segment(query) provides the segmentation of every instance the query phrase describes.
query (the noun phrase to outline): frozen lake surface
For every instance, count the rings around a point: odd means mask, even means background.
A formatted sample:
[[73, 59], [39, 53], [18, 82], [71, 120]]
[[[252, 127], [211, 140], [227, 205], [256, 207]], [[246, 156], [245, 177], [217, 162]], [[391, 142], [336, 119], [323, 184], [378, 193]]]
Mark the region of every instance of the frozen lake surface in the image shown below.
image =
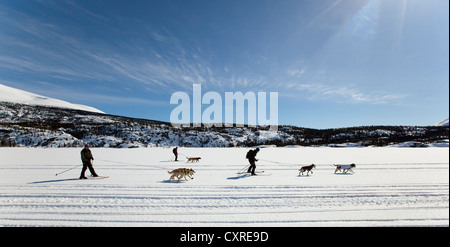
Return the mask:
[[[245, 158], [248, 148], [179, 148], [181, 162], [174, 162], [171, 148], [112, 149], [91, 149], [95, 158], [94, 167], [99, 175], [108, 175], [107, 179], [79, 180], [81, 166], [55, 177], [55, 174], [80, 164], [80, 148], [45, 149], [39, 148], [0, 148], [0, 175], [0, 226], [188, 226], [428, 226], [449, 226], [449, 148], [396, 148], [392, 147], [368, 148], [274, 148], [262, 148], [258, 155], [257, 170], [264, 170], [260, 177], [236, 174], [249, 163]], [[196, 170], [193, 181], [170, 181], [167, 171], [184, 167]], [[345, 164], [356, 163], [353, 174], [335, 174], [333, 164]], [[314, 163], [317, 167], [312, 175], [298, 176], [298, 168]], [[185, 162], [185, 156], [201, 158], [200, 162], [191, 164]]]

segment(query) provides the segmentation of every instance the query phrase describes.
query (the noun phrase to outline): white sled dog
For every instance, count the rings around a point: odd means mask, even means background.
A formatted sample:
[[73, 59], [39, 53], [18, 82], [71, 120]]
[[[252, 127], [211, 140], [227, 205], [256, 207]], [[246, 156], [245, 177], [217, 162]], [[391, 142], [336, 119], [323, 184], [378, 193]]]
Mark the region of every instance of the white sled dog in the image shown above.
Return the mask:
[[179, 182], [183, 176], [185, 180], [188, 181], [188, 176], [191, 180], [192, 179], [194, 178], [192, 177], [195, 173], [196, 172], [192, 169], [183, 168], [179, 168], [172, 171], [168, 171], [169, 174], [171, 174], [170, 180], [173, 180], [176, 176], [178, 179]]
[[353, 174], [355, 172], [351, 169], [356, 167], [357, 166], [353, 163], [349, 165], [335, 165], [337, 164], [333, 165], [336, 167], [334, 174], [335, 173], [338, 171], [339, 171], [343, 173], [348, 173], [350, 170]]
[[187, 157], [187, 162], [192, 162], [190, 163], [196, 162], [200, 162], [198, 161], [202, 158], [200, 157]]

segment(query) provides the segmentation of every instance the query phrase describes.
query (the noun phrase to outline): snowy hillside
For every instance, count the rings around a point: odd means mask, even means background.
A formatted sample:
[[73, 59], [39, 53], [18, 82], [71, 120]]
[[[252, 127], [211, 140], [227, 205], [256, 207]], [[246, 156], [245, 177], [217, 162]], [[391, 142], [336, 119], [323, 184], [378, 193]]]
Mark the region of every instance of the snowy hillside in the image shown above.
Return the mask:
[[449, 126], [449, 118], [447, 118], [447, 119], [435, 124], [434, 126]]
[[[320, 130], [288, 126], [279, 126], [278, 132], [269, 132], [267, 128], [209, 128], [205, 127], [197, 128], [174, 128], [169, 123], [149, 120], [130, 118], [77, 110], [42, 106], [33, 106], [14, 103], [0, 102], [0, 146], [58, 147], [80, 147], [86, 142], [95, 147], [129, 148], [136, 147], [168, 147], [172, 146], [193, 147], [244, 147], [262, 145], [287, 146], [291, 145], [312, 146], [349, 147], [384, 146], [407, 142], [419, 142], [412, 147], [426, 147], [431, 146], [436, 142], [449, 139], [449, 128], [433, 126], [424, 127], [410, 126], [371, 126]], [[448, 143], [440, 144], [448, 147]]]
[[173, 128], [170, 123], [164, 122], [108, 115], [92, 107], [77, 105], [12, 88], [0, 84], [0, 146], [59, 147], [78, 147], [87, 143], [94, 147], [132, 148], [139, 147], [168, 147], [172, 146], [193, 147], [244, 147], [262, 145], [287, 146], [292, 145], [311, 146], [348, 147], [383, 146], [395, 145], [407, 142], [415, 145], [401, 145], [399, 146], [424, 147], [433, 146], [434, 142], [439, 142], [439, 146], [449, 145], [441, 140], [449, 140], [448, 118], [446, 127], [440, 126], [367, 126], [347, 128], [318, 130], [291, 126], [279, 126], [278, 131], [272, 132], [265, 128], [257, 127], [215, 128], [202, 127], [196, 128]]
[[43, 96], [21, 90], [10, 87], [0, 84], [0, 102], [7, 102], [23, 104], [30, 105], [36, 105], [53, 107], [66, 108], [78, 110], [100, 113], [105, 113], [97, 109], [84, 105], [74, 104], [64, 101]]
[[[96, 173], [110, 177], [100, 180], [95, 179], [79, 180], [81, 166], [57, 176], [55, 174], [80, 164], [80, 148], [0, 148], [0, 168], [2, 176], [0, 180], [0, 227], [19, 226], [98, 226], [205, 227], [209, 226], [248, 227], [284, 226], [288, 227], [317, 226], [339, 227], [350, 226], [449, 226], [449, 148], [414, 149], [410, 148], [326, 148], [301, 148], [262, 148], [258, 154], [257, 171], [266, 171], [259, 176], [250, 176], [236, 173], [248, 164], [245, 156], [247, 148], [179, 148], [181, 161], [175, 162], [170, 148], [113, 149], [109, 148], [92, 148]], [[192, 168], [196, 171], [193, 181], [170, 181], [167, 171], [181, 167]], [[334, 173], [334, 165], [355, 163], [354, 173]], [[298, 170], [302, 165], [309, 165], [316, 164], [313, 174], [300, 176]], [[186, 163], [184, 155], [202, 157], [199, 163]]]

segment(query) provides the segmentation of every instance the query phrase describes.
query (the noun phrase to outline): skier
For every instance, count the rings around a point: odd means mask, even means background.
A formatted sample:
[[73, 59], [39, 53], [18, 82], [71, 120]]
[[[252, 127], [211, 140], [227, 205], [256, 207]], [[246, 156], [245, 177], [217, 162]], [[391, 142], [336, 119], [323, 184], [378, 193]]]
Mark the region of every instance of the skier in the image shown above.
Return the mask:
[[251, 150], [247, 152], [246, 158], [249, 160], [250, 166], [247, 172], [250, 173], [251, 173], [252, 177], [254, 175], [256, 175], [255, 172], [256, 166], [255, 162], [259, 160], [256, 159], [256, 156], [260, 149], [258, 148], [254, 149], [256, 150]]
[[175, 161], [179, 161], [177, 160], [178, 158], [178, 147], [176, 147], [173, 149], [173, 153], [175, 156]]
[[86, 144], [84, 148], [81, 152], [81, 158], [83, 165], [82, 171], [81, 172], [80, 179], [87, 179], [87, 177], [85, 176], [85, 172], [89, 167], [89, 170], [92, 176], [94, 177], [98, 177], [92, 165], [91, 160], [94, 160], [90, 148], [89, 150], [89, 145]]

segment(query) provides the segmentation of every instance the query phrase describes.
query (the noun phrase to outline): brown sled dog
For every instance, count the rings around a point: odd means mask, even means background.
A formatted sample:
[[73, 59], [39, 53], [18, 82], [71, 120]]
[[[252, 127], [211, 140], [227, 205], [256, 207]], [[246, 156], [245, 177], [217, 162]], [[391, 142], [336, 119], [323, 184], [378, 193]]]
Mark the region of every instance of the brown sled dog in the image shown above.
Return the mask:
[[188, 181], [187, 178], [188, 176], [191, 180], [192, 179], [194, 178], [192, 177], [195, 173], [196, 172], [192, 169], [183, 168], [179, 168], [172, 171], [168, 171], [169, 174], [171, 174], [170, 180], [172, 180], [176, 177], [177, 177], [179, 181], [184, 177], [186, 181]]
[[202, 158], [200, 157], [187, 157], [187, 162], [192, 162], [190, 163], [196, 162], [200, 162], [198, 161]]

